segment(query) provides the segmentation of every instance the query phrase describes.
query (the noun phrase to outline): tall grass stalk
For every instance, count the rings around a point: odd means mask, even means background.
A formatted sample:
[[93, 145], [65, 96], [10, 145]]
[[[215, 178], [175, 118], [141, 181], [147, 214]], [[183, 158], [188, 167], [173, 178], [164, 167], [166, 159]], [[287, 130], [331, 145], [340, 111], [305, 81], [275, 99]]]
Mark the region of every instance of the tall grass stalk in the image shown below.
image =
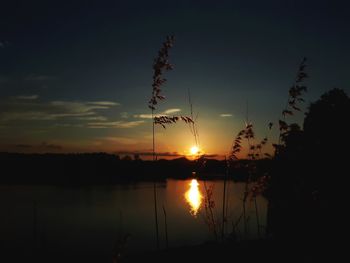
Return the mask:
[[307, 87], [303, 85], [304, 80], [309, 76], [305, 71], [307, 58], [305, 56], [299, 65], [297, 73], [293, 84], [289, 91], [287, 100], [286, 105], [282, 112], [282, 120], [279, 120], [279, 133], [278, 144], [273, 144], [276, 150], [276, 154], [280, 152], [282, 147], [282, 143], [284, 139], [288, 134], [290, 126], [286, 122], [286, 116], [291, 116], [295, 114], [295, 111], [301, 111], [298, 104], [304, 102], [304, 100], [302, 97], [303, 93], [307, 92]]
[[213, 208], [214, 210], [215, 204], [215, 203], [213, 199], [213, 185], [207, 187], [206, 181], [203, 181], [205, 191], [206, 195], [205, 200], [205, 221], [209, 228], [213, 233], [216, 241], [218, 240], [218, 235], [217, 222], [215, 218]]
[[167, 219], [167, 215], [166, 210], [163, 204], [164, 221], [165, 230], [165, 234], [166, 248], [170, 247], [169, 246], [168, 241], [168, 230]]
[[[222, 240], [224, 240], [225, 232], [226, 212], [226, 188], [227, 174], [228, 172], [226, 168], [224, 179], [223, 192], [222, 210], [222, 225], [221, 236]], [[225, 165], [227, 161], [225, 155]]]
[[[173, 70], [173, 66], [169, 62], [169, 49], [173, 46], [174, 40], [174, 36], [167, 36], [167, 37], [161, 48], [158, 53], [158, 55], [155, 59], [153, 65], [153, 72], [152, 94], [147, 106], [151, 109], [152, 125], [152, 153], [154, 165], [157, 159], [156, 152], [155, 125], [158, 124], [165, 128], [167, 124], [171, 124], [175, 123], [180, 120], [181, 120], [188, 124], [194, 123], [191, 117], [185, 116], [170, 116], [164, 115], [160, 116], [155, 114], [156, 107], [159, 101], [166, 99], [161, 93], [162, 89], [161, 88], [163, 84], [167, 81], [163, 76], [164, 71]], [[154, 197], [154, 209], [155, 219], [157, 248], [159, 248], [159, 227], [158, 223], [157, 192], [156, 188], [157, 188], [156, 180], [154, 179], [153, 187]]]
[[[159, 248], [159, 231], [157, 207], [157, 184], [155, 179], [153, 182], [153, 189], [154, 207], [155, 226], [156, 230], [156, 244], [158, 250]], [[152, 109], [152, 146], [153, 144], [152, 150], [153, 162], [154, 164], [156, 160], [155, 147], [155, 122], [153, 121], [154, 119], [154, 109]]]
[[190, 89], [188, 89], [188, 97], [190, 109], [190, 116], [193, 121], [194, 122], [190, 122], [189, 125], [192, 136], [193, 135], [195, 142], [195, 146], [199, 148], [200, 150], [200, 144], [199, 137], [198, 128], [196, 124], [197, 123], [198, 113], [195, 118], [194, 115], [193, 108], [193, 104], [191, 96]]
[[254, 201], [255, 209], [256, 216], [257, 230], [259, 239], [261, 237], [260, 230], [260, 222], [258, 208], [257, 203], [257, 199], [255, 195], [254, 197]]
[[[168, 55], [169, 57], [168, 50], [172, 47], [174, 40], [174, 36], [168, 36], [163, 44], [162, 48], [159, 50], [157, 58], [154, 60], [153, 67], [154, 72], [153, 74], [152, 95], [149, 101], [148, 106], [151, 110], [152, 120], [152, 151], [153, 161], [155, 164], [156, 158], [155, 129], [156, 119], [154, 113], [159, 100], [165, 99], [165, 97], [161, 95], [161, 87], [167, 80], [162, 76], [163, 72], [172, 69], [172, 65], [168, 61]], [[154, 179], [153, 185], [154, 205], [155, 226], [156, 230], [156, 241], [157, 249], [159, 249], [159, 227], [158, 223], [157, 200], [157, 192], [156, 188], [157, 188], [156, 180]]]

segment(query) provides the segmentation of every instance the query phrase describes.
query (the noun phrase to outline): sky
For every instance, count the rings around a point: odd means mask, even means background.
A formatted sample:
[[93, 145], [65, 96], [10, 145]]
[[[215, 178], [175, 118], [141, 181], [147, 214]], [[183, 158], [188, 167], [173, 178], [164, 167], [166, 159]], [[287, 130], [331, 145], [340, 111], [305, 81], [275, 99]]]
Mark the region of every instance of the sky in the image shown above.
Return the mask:
[[[0, 12], [0, 151], [23, 152], [72, 152], [149, 153], [152, 148], [152, 126], [148, 104], [152, 90], [152, 63], [167, 35], [175, 35], [175, 43], [170, 52], [170, 60], [175, 69], [166, 73], [167, 82], [162, 88], [165, 99], [159, 106], [156, 113], [171, 115], [189, 115], [188, 89], [190, 91], [198, 128], [201, 148], [209, 155], [222, 157], [228, 153], [233, 139], [240, 129], [244, 128], [246, 117], [254, 125], [257, 138], [269, 137], [270, 143], [277, 139], [277, 129], [268, 130], [268, 122], [277, 123], [286, 102], [289, 88], [293, 83], [298, 66], [303, 57], [307, 57], [308, 92], [305, 96], [304, 110], [324, 92], [335, 87], [343, 89], [349, 94], [350, 28], [349, 3], [345, 1], [247, 1], [85, 1], [35, 1], [2, 1]], [[165, 128], [156, 127], [156, 151], [163, 156], [175, 156], [186, 154], [195, 141], [188, 126], [183, 122]], [[302, 124], [303, 112], [290, 121], [297, 121]]]

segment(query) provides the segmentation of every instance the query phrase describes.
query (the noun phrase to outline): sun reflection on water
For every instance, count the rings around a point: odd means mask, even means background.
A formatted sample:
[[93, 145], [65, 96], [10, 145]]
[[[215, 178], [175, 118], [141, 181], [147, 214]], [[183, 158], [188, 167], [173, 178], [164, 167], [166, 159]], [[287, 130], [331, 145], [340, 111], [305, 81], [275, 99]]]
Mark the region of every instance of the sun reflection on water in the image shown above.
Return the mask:
[[199, 184], [197, 180], [196, 179], [192, 179], [191, 183], [188, 185], [190, 186], [189, 190], [185, 193], [185, 197], [187, 202], [190, 206], [190, 213], [194, 216], [196, 216], [201, 206], [202, 202], [202, 196], [199, 189]]

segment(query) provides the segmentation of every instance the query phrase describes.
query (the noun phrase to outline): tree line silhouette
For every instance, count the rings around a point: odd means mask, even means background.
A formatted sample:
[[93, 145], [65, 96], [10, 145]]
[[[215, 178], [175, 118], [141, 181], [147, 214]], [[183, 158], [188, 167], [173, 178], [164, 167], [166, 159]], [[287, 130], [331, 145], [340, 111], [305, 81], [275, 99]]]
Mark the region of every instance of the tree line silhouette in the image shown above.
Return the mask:
[[[67, 185], [72, 184], [76, 185], [83, 184], [99, 184], [122, 183], [157, 180], [160, 181], [170, 178], [181, 179], [192, 178], [195, 170], [197, 173], [195, 177], [205, 179], [219, 179], [223, 177], [225, 173], [225, 161], [221, 160], [211, 159], [203, 157], [199, 160], [189, 160], [184, 157], [177, 158], [172, 160], [160, 159], [156, 161], [143, 160], [136, 153], [132, 158], [129, 154], [122, 157], [114, 154], [102, 153], [52, 154], [54, 153], [39, 154], [8, 153], [4, 152], [0, 154], [0, 160], [3, 171], [0, 176], [0, 183], [23, 184], [63, 184]], [[238, 181], [243, 180], [248, 172], [246, 166], [247, 160], [242, 160], [239, 166], [231, 169], [229, 173], [232, 179]], [[269, 168], [269, 160], [261, 160], [258, 166], [261, 171], [265, 170]]]
[[310, 105], [304, 119], [303, 128], [296, 124], [291, 124], [288, 131], [282, 139], [283, 143], [276, 155], [273, 162], [270, 185], [266, 193], [269, 200], [268, 219], [268, 229], [274, 239], [287, 245], [296, 247], [298, 252], [313, 255], [313, 259], [323, 260], [327, 257], [334, 260], [338, 255], [336, 250], [340, 248], [340, 237], [346, 224], [344, 219], [343, 212], [346, 205], [344, 201], [347, 189], [344, 176], [349, 168], [347, 150], [349, 146], [349, 139], [350, 129], [348, 117], [350, 113], [350, 99], [343, 90], [335, 88], [323, 94], [320, 99]]

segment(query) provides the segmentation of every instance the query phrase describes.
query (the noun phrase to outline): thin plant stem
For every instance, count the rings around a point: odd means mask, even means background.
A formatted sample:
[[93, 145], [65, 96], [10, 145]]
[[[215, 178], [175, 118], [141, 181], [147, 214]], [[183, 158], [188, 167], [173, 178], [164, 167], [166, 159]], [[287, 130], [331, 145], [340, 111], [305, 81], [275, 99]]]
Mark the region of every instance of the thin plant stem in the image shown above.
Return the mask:
[[[225, 198], [225, 210], [226, 220], [226, 224], [228, 221], [228, 215], [227, 217], [228, 213], [229, 203], [229, 199], [227, 198]], [[228, 181], [226, 187], [226, 196], [228, 197], [229, 195], [230, 181]], [[227, 223], [226, 225], [225, 223], [226, 230], [227, 232]]]
[[[247, 234], [247, 224], [246, 220], [247, 222], [246, 215], [246, 199], [245, 196], [242, 202], [243, 210], [243, 217], [244, 231], [245, 237]], [[245, 193], [244, 195], [246, 195]]]
[[193, 113], [193, 105], [190, 92], [190, 89], [188, 89], [188, 95], [190, 110], [190, 115], [193, 122], [189, 123], [191, 133], [193, 134], [195, 140], [195, 144], [198, 148], [200, 143], [199, 141], [199, 137], [198, 130], [196, 124], [196, 120], [198, 116], [198, 114], [195, 119]]
[[259, 239], [261, 237], [260, 232], [260, 223], [258, 209], [256, 196], [254, 196], [255, 209], [256, 215], [257, 229]]
[[166, 244], [166, 248], [170, 247], [168, 245], [168, 233], [167, 220], [167, 216], [166, 211], [164, 206], [163, 204], [163, 209], [165, 224], [165, 234]]
[[[226, 188], [227, 172], [227, 168], [226, 170], [224, 179], [223, 192], [223, 199], [222, 206], [223, 204], [222, 211], [222, 227], [221, 236], [222, 240], [224, 240], [225, 224], [226, 217], [225, 214], [225, 210], [226, 194]], [[225, 155], [225, 163], [227, 162], [226, 157]]]
[[213, 212], [212, 208], [210, 204], [210, 200], [208, 189], [206, 185], [206, 183], [204, 180], [204, 186], [207, 197], [207, 206], [210, 213], [210, 218], [211, 222], [210, 223], [212, 226], [215, 238], [216, 242], [218, 238], [217, 228], [216, 230], [216, 225]]
[[[157, 198], [156, 183], [156, 179], [154, 179], [153, 186], [154, 204], [155, 225], [156, 231], [156, 241], [157, 249], [159, 249], [159, 227], [158, 223], [157, 204]], [[155, 130], [154, 115], [154, 111], [152, 108], [152, 123], [153, 145], [153, 164], [154, 164], [156, 159], [155, 152]]]

